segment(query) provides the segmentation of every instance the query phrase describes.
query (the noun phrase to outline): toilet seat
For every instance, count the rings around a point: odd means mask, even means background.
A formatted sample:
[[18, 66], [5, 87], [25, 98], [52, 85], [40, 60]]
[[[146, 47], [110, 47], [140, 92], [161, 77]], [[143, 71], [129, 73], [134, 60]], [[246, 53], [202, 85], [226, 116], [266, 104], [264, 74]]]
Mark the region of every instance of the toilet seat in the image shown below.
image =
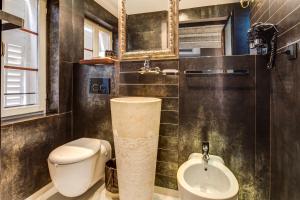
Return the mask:
[[49, 157], [49, 161], [54, 164], [64, 165], [69, 164], [80, 162], [91, 157], [96, 154], [100, 150], [101, 146], [101, 144], [100, 140], [96, 139], [88, 138], [82, 138], [65, 144], [59, 147], [58, 147], [50, 153]]

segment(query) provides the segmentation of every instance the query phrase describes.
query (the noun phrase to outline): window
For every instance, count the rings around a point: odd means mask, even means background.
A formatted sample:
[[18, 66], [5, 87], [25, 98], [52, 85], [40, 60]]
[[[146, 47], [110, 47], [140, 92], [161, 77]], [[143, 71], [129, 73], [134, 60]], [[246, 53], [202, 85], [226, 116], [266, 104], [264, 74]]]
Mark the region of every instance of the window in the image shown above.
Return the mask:
[[46, 104], [46, 39], [46, 0], [3, 0], [2, 3], [3, 10], [7, 12], [20, 17], [24, 19], [24, 28], [6, 31], [2, 31], [2, 48], [3, 54], [1, 58], [1, 113], [2, 117], [5, 117], [36, 112], [44, 112]]
[[105, 51], [108, 50], [112, 50], [112, 32], [90, 21], [86, 19], [84, 25], [84, 59], [90, 59], [94, 57], [105, 57]]

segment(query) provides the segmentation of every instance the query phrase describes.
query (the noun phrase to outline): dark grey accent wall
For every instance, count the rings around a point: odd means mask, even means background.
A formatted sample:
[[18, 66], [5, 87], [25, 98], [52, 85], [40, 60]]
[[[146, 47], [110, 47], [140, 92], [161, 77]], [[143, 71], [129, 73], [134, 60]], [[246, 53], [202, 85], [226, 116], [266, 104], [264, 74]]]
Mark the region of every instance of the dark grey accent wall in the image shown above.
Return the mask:
[[[0, 200], [22, 200], [33, 194], [51, 181], [48, 171], [47, 158], [50, 152], [55, 148], [75, 138], [73, 132], [72, 120], [73, 74], [73, 63], [78, 63], [83, 57], [84, 17], [89, 14], [97, 17], [101, 17], [117, 27], [117, 19], [92, 0], [81, 1], [77, 0], [47, 0], [47, 7], [48, 8], [47, 17], [47, 89], [47, 115], [33, 118], [20, 120], [7, 123], [1, 125], [1, 191]], [[76, 135], [76, 138], [82, 136], [88, 136], [97, 138], [97, 135], [88, 130], [86, 134]], [[100, 99], [97, 103], [93, 101], [95, 107], [102, 103]], [[107, 131], [111, 130], [109, 122], [107, 126]], [[98, 113], [92, 117], [98, 116], [102, 115]], [[80, 119], [78, 123], [82, 126], [82, 122]]]
[[[80, 1], [48, 0], [48, 53], [48, 68], [47, 72], [48, 79], [47, 83], [48, 112], [69, 112], [72, 108], [72, 92], [72, 87], [73, 63], [78, 63], [83, 58], [84, 40], [84, 18], [87, 17], [107, 28], [115, 33], [116, 35], [118, 19], [111, 14], [94, 1], [90, 0]], [[114, 42], [116, 46], [117, 38], [118, 37], [114, 36]]]
[[[77, 138], [84, 137], [88, 137], [102, 139], [109, 141], [113, 146], [113, 137], [111, 120], [110, 105], [110, 98], [117, 96], [118, 88], [116, 75], [118, 75], [118, 66], [110, 65], [98, 65], [94, 66], [84, 65], [78, 65], [80, 64], [74, 66], [74, 104], [73, 108], [74, 118], [74, 136]], [[111, 78], [111, 95], [93, 94], [89, 93], [89, 82], [91, 78]]]
[[[191, 153], [201, 152], [201, 142], [207, 140], [211, 143], [211, 153], [221, 156], [225, 160], [226, 164], [234, 173], [237, 177], [240, 185], [239, 199], [244, 200], [252, 199], [263, 200], [268, 199], [269, 177], [269, 103], [269, 83], [270, 77], [268, 71], [263, 67], [267, 64], [263, 57], [247, 56], [232, 56], [228, 57], [213, 57], [191, 58], [176, 60], [152, 61], [151, 66], [158, 66], [162, 69], [180, 69], [180, 75], [142, 75], [135, 73], [144, 63], [140, 61], [121, 62], [119, 66], [77, 66], [74, 87], [76, 103], [74, 105], [74, 113], [75, 117], [74, 130], [78, 136], [89, 136], [107, 140], [113, 142], [113, 134], [111, 129], [110, 108], [109, 99], [118, 96], [145, 96], [158, 97], [163, 99], [158, 153], [157, 158], [156, 185], [177, 190], [176, 174], [179, 166], [186, 161]], [[186, 78], [183, 72], [188, 69], [210, 69], [208, 68], [249, 69], [251, 74], [247, 76], [215, 76]], [[111, 77], [113, 81], [113, 93], [109, 96], [88, 93], [88, 79], [96, 77]]]
[[[298, 188], [300, 184], [300, 149], [299, 151], [300, 139], [299, 132], [300, 128], [299, 124], [300, 110], [300, 93], [299, 89], [300, 85], [300, 63], [299, 58], [292, 61], [287, 60], [286, 55], [278, 55], [275, 68], [270, 72], [272, 81], [271, 88], [271, 176], [271, 195], [270, 199], [275, 200], [295, 200], [300, 199], [300, 192]], [[277, 24], [280, 32], [278, 42], [278, 46], [280, 51], [285, 49], [285, 46], [291, 43], [299, 43], [300, 37], [300, 26], [299, 22], [300, 16], [300, 0], [259, 0], [252, 6], [251, 13], [251, 23], [260, 22], [267, 22]]]
[[48, 10], [47, 15], [47, 50], [48, 54], [47, 59], [47, 115], [3, 123], [1, 123], [1, 199], [6, 200], [23, 200], [50, 182], [47, 164], [47, 158], [52, 149], [73, 139], [72, 128], [72, 87], [73, 63], [79, 61], [83, 56], [83, 21], [84, 17], [83, 10], [83, 1], [78, 1], [48, 0], [47, 3]]
[[[137, 72], [142, 65], [143, 67], [143, 62], [122, 62], [120, 65], [120, 73], [119, 96], [130, 96], [157, 97], [162, 98], [163, 102], [162, 103], [161, 120], [159, 142], [157, 160], [155, 185], [173, 189], [177, 189], [177, 185], [176, 176], [178, 168], [178, 157], [179, 153], [178, 150], [179, 110], [179, 79], [178, 75], [141, 75], [137, 73], [127, 73], [130, 72]], [[152, 61], [150, 65], [164, 69], [179, 69], [179, 62], [176, 60], [171, 60], [169, 61]]]
[[47, 159], [50, 152], [55, 148], [69, 141], [72, 135], [71, 130], [71, 113], [63, 113], [44, 117], [40, 117], [29, 120], [5, 124], [1, 124], [1, 189], [0, 200], [22, 200], [28, 197], [41, 188], [50, 182], [50, 177], [48, 172]]
[[[110, 106], [110, 98], [116, 96], [118, 92], [117, 81], [119, 65], [83, 65], [75, 64], [73, 74], [74, 77], [73, 82], [73, 130], [75, 138], [86, 137], [96, 138], [108, 140], [113, 146], [113, 139], [111, 123]], [[118, 19], [93, 0], [84, 0], [84, 9], [80, 9], [84, 14], [80, 20], [84, 21], [85, 17], [97, 23], [113, 32], [113, 48], [116, 53], [118, 52]], [[89, 82], [90, 78], [111, 78], [111, 95], [89, 94]], [[84, 42], [84, 34], [81, 34], [79, 40]]]
[[72, 107], [72, 85], [73, 63], [76, 63], [83, 58], [83, 34], [84, 18], [83, 1], [77, 1], [49, 0], [47, 5], [48, 9], [47, 19], [48, 21], [48, 43], [48, 55], [47, 59], [48, 64], [47, 71], [47, 104], [48, 112], [66, 112], [71, 111]]
[[[158, 155], [156, 179], [156, 185], [164, 187], [177, 189], [176, 176], [178, 165], [178, 132], [179, 124], [178, 117], [179, 102], [178, 91], [179, 77], [175, 76], [149, 75], [143, 76], [136, 73], [129, 74], [123, 72], [136, 71], [143, 65], [143, 62], [127, 62], [121, 64], [120, 69], [118, 64], [114, 65], [99, 66], [77, 65], [74, 69], [74, 133], [76, 137], [90, 137], [108, 140], [113, 144], [113, 134], [111, 124], [110, 99], [114, 97], [123, 96], [155, 96], [163, 99], [162, 114]], [[112, 78], [112, 95], [89, 94], [89, 78], [100, 78]], [[161, 67], [162, 69], [167, 68], [178, 69], [178, 61], [158, 61], [152, 62], [153, 65]]]
[[59, 45], [58, 47], [59, 41], [59, 2], [58, 0], [55, 0], [51, 1], [47, 1], [47, 47], [48, 49], [47, 56], [47, 107], [48, 111], [54, 112], [58, 112], [59, 102], [59, 75], [58, 77], [59, 72], [58, 68], [59, 64]]
[[[196, 152], [202, 152], [201, 147], [203, 141], [210, 141], [210, 154], [221, 156], [224, 159], [225, 163], [233, 172], [237, 178], [240, 186], [239, 199], [244, 200], [250, 199], [257, 200], [268, 200], [269, 171], [269, 139], [268, 134], [269, 122], [269, 110], [264, 108], [269, 108], [269, 75], [264, 67], [265, 61], [263, 57], [247, 56], [228, 56], [224, 57], [209, 57], [180, 59], [180, 98], [179, 123], [180, 128], [179, 133], [179, 165], [186, 161], [191, 153]], [[250, 74], [245, 76], [231, 75], [187, 76], [182, 72], [185, 70], [204, 70], [206, 69], [246, 69], [250, 71]]]

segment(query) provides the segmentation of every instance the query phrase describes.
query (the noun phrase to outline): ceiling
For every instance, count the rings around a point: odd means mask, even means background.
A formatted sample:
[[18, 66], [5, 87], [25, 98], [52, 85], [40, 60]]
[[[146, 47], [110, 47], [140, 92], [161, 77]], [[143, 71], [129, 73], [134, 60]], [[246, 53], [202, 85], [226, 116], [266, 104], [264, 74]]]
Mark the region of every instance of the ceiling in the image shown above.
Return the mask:
[[94, 0], [104, 8], [110, 12], [112, 14], [117, 17], [118, 17], [118, 0]]
[[[128, 7], [129, 14], [133, 14], [158, 11], [166, 10], [168, 0], [146, 0], [141, 4], [142, 0], [127, 0], [129, 9]], [[179, 6], [180, 9], [185, 9], [197, 7], [202, 7], [207, 6], [224, 4], [233, 3], [239, 2], [241, 0], [181, 0]], [[95, 1], [107, 10], [117, 17], [118, 15], [118, 0], [95, 0]]]

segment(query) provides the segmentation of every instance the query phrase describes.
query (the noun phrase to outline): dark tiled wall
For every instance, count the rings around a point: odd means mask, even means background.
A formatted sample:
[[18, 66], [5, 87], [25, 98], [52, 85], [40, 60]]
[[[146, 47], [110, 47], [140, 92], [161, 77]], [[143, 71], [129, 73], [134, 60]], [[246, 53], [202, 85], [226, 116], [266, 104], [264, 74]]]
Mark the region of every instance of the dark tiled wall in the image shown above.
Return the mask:
[[[72, 113], [73, 63], [76, 63], [83, 58], [83, 30], [84, 18], [87, 13], [91, 15], [95, 14], [96, 18], [100, 16], [115, 25], [118, 20], [93, 1], [89, 0], [84, 1], [58, 0], [48, 0], [47, 3], [48, 10], [47, 15], [47, 28], [48, 32], [47, 47], [48, 54], [47, 59], [47, 112], [54, 114], [8, 124], [1, 124], [1, 191], [0, 200], [23, 200], [50, 182], [47, 163], [47, 158], [50, 152], [55, 148], [75, 138], [72, 131]], [[88, 132], [85, 136], [98, 137], [93, 132]], [[99, 106], [102, 103], [100, 99], [97, 103], [95, 100], [91, 106], [95, 105]], [[111, 130], [110, 123], [106, 123], [107, 125], [106, 131]], [[102, 112], [95, 114], [94, 118], [100, 117]], [[82, 121], [77, 121], [82, 127]]]
[[47, 84], [48, 112], [69, 112], [72, 108], [72, 87], [73, 63], [78, 63], [83, 58], [84, 42], [84, 18], [87, 17], [94, 21], [111, 30], [115, 33], [118, 21], [117, 18], [101, 7], [99, 4], [92, 0], [78, 1], [52, 0], [48, 0], [48, 46], [48, 68], [47, 72], [48, 80]]
[[48, 25], [48, 39], [47, 74], [47, 106], [48, 112], [59, 112], [59, 113], [72, 111], [72, 85], [73, 63], [79, 62], [79, 60], [83, 58], [83, 32], [84, 18], [83, 1], [78, 1], [48, 0], [48, 11], [47, 15]]
[[[75, 138], [84, 137], [90, 137], [108, 140], [113, 146], [113, 138], [111, 125], [110, 104], [110, 98], [116, 96], [118, 92], [117, 82], [118, 72], [118, 64], [114, 65], [83, 65], [75, 64], [73, 74], [73, 130]], [[84, 9], [80, 9], [84, 14], [80, 20], [84, 20], [85, 17], [90, 19], [113, 32], [113, 48], [117, 53], [117, 35], [118, 19], [93, 0], [84, 0]], [[90, 78], [111, 78], [111, 95], [89, 94], [89, 82]], [[77, 40], [84, 41], [84, 36], [82, 33]]]
[[69, 141], [71, 137], [71, 113], [63, 113], [61, 114], [53, 115], [46, 117], [42, 117], [26, 121], [9, 124], [1, 126], [1, 191], [0, 200], [23, 200], [50, 182], [50, 177], [48, 172], [47, 159], [50, 152], [55, 148]]
[[[160, 75], [141, 75], [135, 72], [143, 66], [143, 62], [122, 62], [120, 65], [120, 72], [119, 95], [122, 96], [142, 96], [146, 97], [149, 96], [162, 98], [163, 102], [162, 104], [161, 121], [159, 143], [157, 160], [156, 179], [155, 181], [158, 186], [175, 189], [177, 188], [176, 175], [178, 168], [178, 150], [179, 110], [179, 79], [178, 75], [170, 75], [166, 76]], [[176, 60], [172, 60], [168, 61], [152, 61], [150, 65], [159, 67], [162, 69], [179, 69], [179, 62]], [[131, 71], [132, 73], [127, 73]]]
[[[255, 200], [264, 200], [268, 199], [269, 159], [268, 120], [269, 112], [263, 108], [268, 108], [269, 102], [269, 76], [264, 69], [265, 62], [263, 58], [251, 56], [229, 56], [225, 57], [209, 57], [180, 59], [180, 117], [179, 124], [180, 128], [179, 133], [179, 165], [187, 160], [189, 155], [194, 152], [202, 152], [201, 147], [202, 141], [210, 141], [210, 153], [216, 155], [220, 156], [224, 159], [225, 163], [233, 172], [237, 178], [240, 186], [239, 199], [244, 200], [252, 199]], [[206, 69], [246, 69], [250, 71], [250, 74], [245, 76], [228, 75], [204, 76], [187, 76], [182, 72], [185, 70], [203, 70]]]
[[[176, 175], [178, 167], [178, 117], [178, 100], [178, 86], [179, 82], [178, 76], [142, 76], [137, 73], [123, 73], [130, 71], [137, 71], [143, 64], [143, 62], [127, 62], [121, 64], [120, 71], [118, 65], [97, 66], [77, 65], [74, 71], [74, 131], [75, 137], [92, 137], [107, 140], [113, 144], [113, 136], [111, 124], [110, 99], [119, 96], [155, 96], [163, 98], [162, 115], [157, 167], [156, 182], [157, 185], [171, 188], [177, 188], [176, 179]], [[89, 78], [102, 78], [112, 78], [112, 95], [89, 94]], [[178, 69], [178, 61], [166, 61], [162, 62], [156, 61], [151, 64], [164, 68]]]
[[19, 200], [26, 198], [50, 182], [47, 164], [47, 158], [52, 149], [69, 141], [73, 138], [72, 131], [72, 85], [73, 63], [79, 61], [83, 56], [83, 40], [79, 39], [83, 37], [83, 1], [78, 1], [48, 0], [47, 24], [48, 32], [47, 50], [48, 54], [47, 61], [47, 111], [54, 114], [24, 120], [19, 122], [14, 121], [7, 125], [1, 123], [1, 199], [6, 200]]
[[[287, 60], [286, 55], [278, 55], [275, 68], [270, 72], [272, 81], [271, 90], [271, 189], [271, 195], [270, 199], [275, 200], [295, 200], [300, 199], [300, 193], [298, 187], [300, 184], [300, 149], [299, 151], [300, 139], [299, 132], [300, 128], [299, 124], [300, 110], [300, 81], [300, 62], [299, 58], [292, 61]], [[299, 43], [300, 37], [300, 26], [299, 22], [300, 16], [300, 0], [259, 0], [252, 6], [251, 13], [251, 20], [252, 24], [259, 21], [277, 24], [280, 32], [278, 42], [279, 50], [284, 50], [286, 45], [290, 43]]]
[[[152, 66], [158, 66], [162, 69], [180, 69], [180, 75], [171, 75], [167, 76], [159, 75], [141, 75], [135, 72], [144, 64], [140, 61], [122, 62], [119, 67], [107, 66], [80, 66], [76, 68], [74, 91], [76, 101], [74, 109], [75, 119], [74, 130], [78, 136], [89, 136], [107, 140], [113, 143], [113, 139], [111, 127], [109, 99], [116, 96], [147, 96], [163, 98], [156, 177], [156, 185], [168, 188], [177, 189], [176, 174], [179, 166], [188, 159], [189, 155], [194, 152], [201, 152], [201, 142], [207, 140], [211, 143], [211, 153], [221, 156], [229, 167], [236, 175], [240, 184], [240, 192], [239, 199], [244, 200], [252, 199], [263, 200], [268, 199], [269, 175], [269, 85], [269, 73], [264, 67], [266, 62], [263, 57], [247, 56], [233, 56], [231, 57], [209, 57], [162, 61], [152, 61]], [[246, 76], [230, 76], [200, 77], [186, 78], [183, 72], [188, 69], [206, 69], [213, 68], [241, 69], [250, 69], [250, 74]], [[88, 93], [88, 79], [97, 77], [111, 77], [113, 81], [113, 94], [109, 96]]]
[[[74, 117], [74, 134], [76, 138], [83, 137], [87, 137], [103, 139], [109, 141], [113, 146], [113, 136], [111, 122], [110, 102], [110, 98], [117, 96], [118, 87], [117, 86], [117, 78], [115, 77], [118, 73], [118, 66], [108, 65], [95, 66], [81, 65], [76, 65], [74, 68], [74, 105], [73, 109]], [[93, 94], [89, 93], [89, 80], [92, 78], [111, 78], [111, 95]]]

